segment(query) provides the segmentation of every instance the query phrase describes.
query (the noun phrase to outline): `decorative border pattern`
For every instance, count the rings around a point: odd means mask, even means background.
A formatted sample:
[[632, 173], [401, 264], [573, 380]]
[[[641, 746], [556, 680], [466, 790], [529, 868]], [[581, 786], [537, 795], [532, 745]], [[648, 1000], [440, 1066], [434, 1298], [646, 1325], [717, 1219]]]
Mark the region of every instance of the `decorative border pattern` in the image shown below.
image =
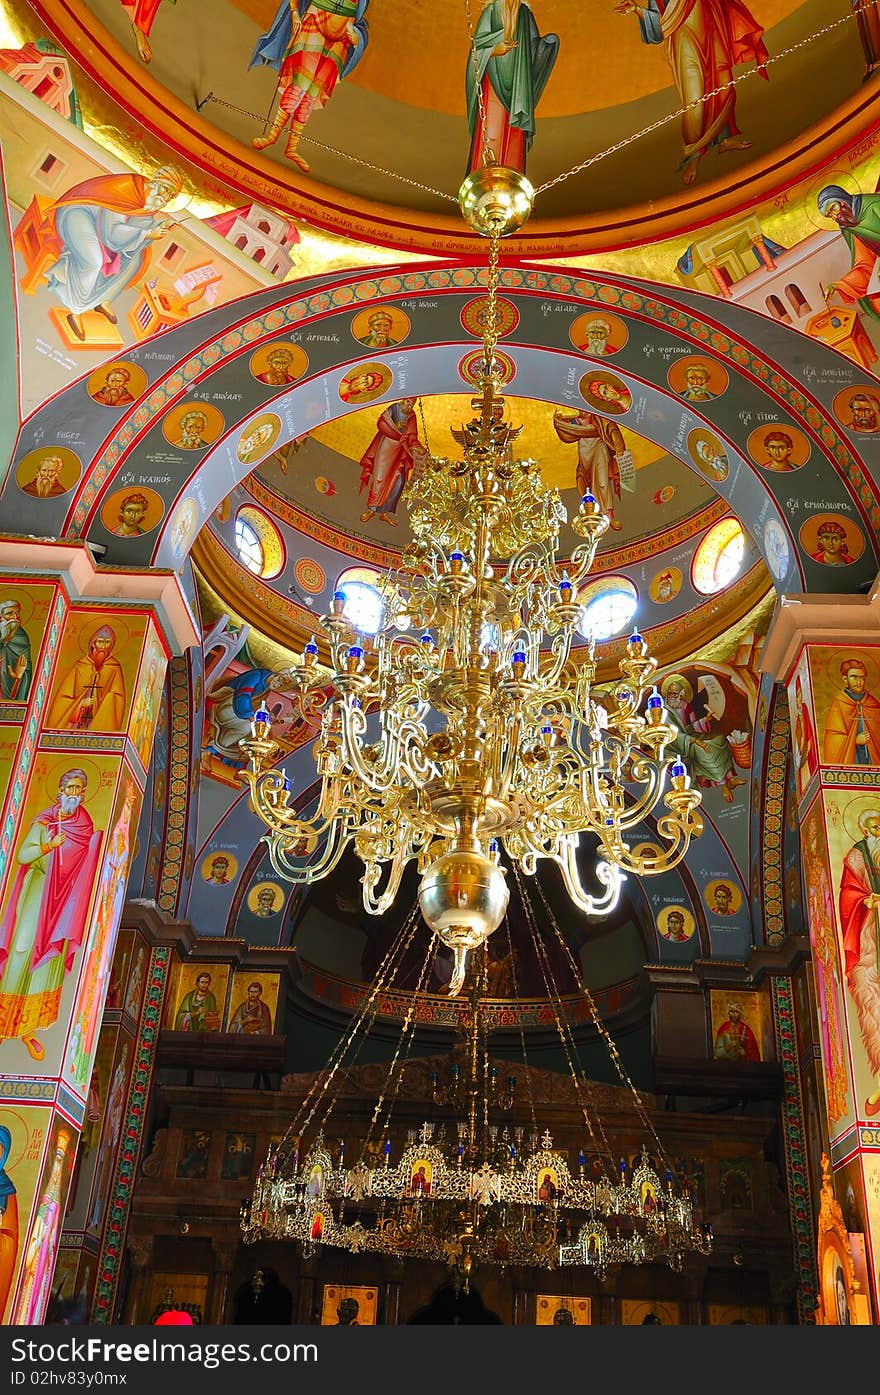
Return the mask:
[[811, 1322], [818, 1298], [818, 1280], [816, 1246], [813, 1225], [802, 1100], [798, 1067], [794, 1004], [791, 981], [787, 975], [772, 975], [771, 989], [777, 1050], [783, 1070], [784, 1090], [781, 1112], [793, 1247], [797, 1280], [797, 1301], [799, 1320], [805, 1324]]
[[54, 1102], [56, 1091], [56, 1082], [51, 1079], [46, 1080], [30, 1079], [16, 1079], [8, 1078], [0, 1078], [0, 1099], [11, 1099]]
[[167, 946], [157, 946], [152, 952], [148, 980], [138, 1029], [133, 1068], [114, 1173], [106, 1223], [99, 1255], [92, 1321], [105, 1324], [112, 1321], [114, 1301], [117, 1289], [137, 1165], [141, 1150], [156, 1049], [172, 950]]
[[841, 787], [852, 787], [875, 788], [880, 787], [880, 770], [836, 769], [829, 769], [821, 768], [821, 782], [822, 786]]
[[771, 945], [779, 945], [785, 936], [783, 871], [784, 865], [784, 807], [786, 766], [790, 749], [790, 722], [787, 695], [780, 687], [769, 724], [761, 829], [764, 924], [766, 942]]
[[[298, 986], [307, 996], [341, 1011], [355, 1013], [362, 1007], [370, 991], [369, 986], [337, 977], [305, 962]], [[553, 1005], [544, 999], [498, 1000], [489, 1000], [486, 1009], [487, 1030], [556, 1027], [556, 1015]], [[466, 999], [451, 999], [443, 995], [421, 994], [415, 1008], [414, 1021], [423, 1026], [457, 1029], [463, 1028], [467, 1021], [468, 1004]], [[643, 980], [640, 975], [592, 993], [603, 1020], [615, 1016], [640, 1000]], [[412, 1008], [413, 994], [402, 990], [381, 992], [374, 1005], [375, 1015], [394, 1021], [403, 1021]], [[571, 994], [561, 998], [566, 1021], [572, 1025], [592, 1022], [592, 1016], [582, 994]]]
[[188, 665], [185, 656], [170, 661], [168, 776], [166, 801], [167, 809], [158, 904], [161, 909], [172, 914], [176, 912], [178, 895], [184, 868], [184, 851], [189, 793], [190, 742], [192, 728], [191, 701]]

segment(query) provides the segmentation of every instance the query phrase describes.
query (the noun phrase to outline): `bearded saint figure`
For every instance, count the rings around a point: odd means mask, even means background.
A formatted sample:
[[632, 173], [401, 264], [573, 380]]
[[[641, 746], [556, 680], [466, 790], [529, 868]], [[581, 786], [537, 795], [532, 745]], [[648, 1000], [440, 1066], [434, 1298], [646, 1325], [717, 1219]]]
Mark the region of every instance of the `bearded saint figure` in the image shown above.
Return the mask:
[[97, 868], [101, 837], [83, 803], [88, 782], [84, 770], [73, 768], [62, 774], [55, 803], [35, 817], [17, 850], [18, 869], [0, 929], [0, 1038], [20, 1038], [34, 1060], [43, 1060], [45, 1052], [35, 1033], [57, 1021], [63, 984], [83, 940], [91, 891]]
[[117, 636], [109, 626], [103, 625], [90, 637], [87, 654], [76, 660], [60, 683], [49, 709], [47, 724], [51, 728], [102, 731], [122, 731], [126, 705], [126, 687], [122, 667], [112, 653]]
[[67, 325], [79, 340], [86, 338], [81, 316], [87, 311], [96, 310], [114, 325], [117, 320], [111, 301], [146, 271], [152, 243], [166, 232], [166, 220], [157, 216], [182, 190], [182, 177], [173, 167], [160, 167], [151, 178], [133, 174], [103, 175], [86, 180], [70, 189], [49, 206], [35, 231], [40, 253], [49, 248], [56, 256], [45, 272], [50, 289], [67, 309]]

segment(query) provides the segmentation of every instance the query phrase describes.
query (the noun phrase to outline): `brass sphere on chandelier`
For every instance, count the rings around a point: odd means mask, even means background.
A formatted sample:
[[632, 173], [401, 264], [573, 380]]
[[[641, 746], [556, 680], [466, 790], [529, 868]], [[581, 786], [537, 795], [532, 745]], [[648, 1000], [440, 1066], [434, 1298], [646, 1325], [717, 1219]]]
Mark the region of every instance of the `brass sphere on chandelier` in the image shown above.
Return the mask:
[[422, 877], [419, 890], [419, 904], [425, 922], [443, 944], [454, 951], [454, 969], [449, 991], [455, 997], [464, 983], [468, 952], [481, 946], [501, 923], [507, 910], [509, 891], [504, 870], [493, 858], [477, 850], [458, 848], [444, 853], [427, 868]]
[[525, 175], [516, 170], [495, 164], [476, 169], [466, 177], [459, 190], [459, 205], [465, 220], [472, 229], [484, 237], [507, 237], [521, 229], [531, 214], [535, 196], [535, 189]]

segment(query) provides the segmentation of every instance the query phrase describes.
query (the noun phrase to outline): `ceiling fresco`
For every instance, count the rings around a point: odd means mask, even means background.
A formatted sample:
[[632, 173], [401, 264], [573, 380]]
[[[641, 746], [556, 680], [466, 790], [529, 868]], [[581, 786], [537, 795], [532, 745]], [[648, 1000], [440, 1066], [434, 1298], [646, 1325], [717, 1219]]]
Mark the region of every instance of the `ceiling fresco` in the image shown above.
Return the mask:
[[[306, 284], [264, 292], [249, 303], [249, 316], [233, 305], [217, 309], [126, 356], [146, 374], [148, 386], [138, 401], [106, 405], [96, 378], [80, 379], [25, 422], [1, 504], [34, 532], [91, 537], [117, 563], [181, 566], [197, 532], [226, 496], [273, 450], [365, 405], [458, 389], [460, 359], [471, 347], [461, 322], [480, 300], [481, 268], [456, 267]], [[877, 574], [876, 530], [880, 515], [874, 478], [880, 447], [880, 400], [869, 377], [839, 355], [814, 345], [807, 362], [800, 337], [784, 324], [762, 322], [761, 352], [751, 347], [753, 318], [738, 306], [616, 279], [507, 268], [501, 284], [518, 317], [503, 345], [515, 372], [507, 394], [515, 403], [520, 376], [535, 397], [562, 407], [567, 416], [636, 431], [713, 485], [752, 537], [780, 590], [854, 590]], [[365, 364], [350, 331], [365, 302], [399, 305], [411, 323], [406, 339], [391, 348], [372, 350]], [[612, 316], [626, 326], [626, 342], [598, 359], [576, 329], [584, 315]], [[299, 348], [309, 364], [294, 383], [267, 383], [260, 367], [270, 344]], [[35, 482], [48, 440], [63, 445], [76, 456], [47, 493]], [[778, 459], [767, 442], [775, 433], [784, 455]]]
[[[716, 498], [709, 484], [645, 438], [609, 423], [606, 433], [615, 445], [615, 464], [606, 483], [590, 465], [590, 451], [579, 451], [579, 438], [571, 432], [577, 413], [545, 403], [517, 397], [511, 404], [510, 415], [523, 429], [516, 446], [518, 456], [540, 460], [544, 483], [558, 489], [570, 513], [587, 487], [604, 489], [613, 522], [600, 550], [607, 553], [692, 519], [695, 532]], [[280, 500], [325, 526], [325, 540], [346, 553], [346, 539], [368, 542], [398, 555], [410, 535], [403, 500], [392, 496], [386, 509], [370, 508], [370, 464], [385, 407], [381, 403], [311, 432], [291, 458], [276, 451], [254, 471], [256, 481]], [[415, 458], [423, 449], [461, 459], [461, 448], [451, 439], [451, 427], [472, 417], [471, 396], [465, 394], [421, 399], [411, 407]], [[566, 554], [575, 544], [575, 535], [566, 527], [561, 544]], [[409, 420], [410, 406], [402, 406], [399, 414]], [[595, 417], [585, 428], [599, 431]]]
[[[139, 0], [34, 0], [38, 17], [86, 71], [147, 129], [164, 135], [186, 160], [234, 187], [260, 195], [311, 222], [374, 242], [462, 253], [468, 245], [453, 201], [482, 129], [478, 88], [491, 142], [508, 162], [525, 168], [542, 193], [522, 250], [554, 256], [584, 249], [602, 229], [605, 244], [629, 242], [640, 220], [653, 237], [754, 202], [760, 188], [781, 187], [799, 166], [804, 173], [865, 116], [880, 39], [874, 14], [858, 17], [847, 0], [738, 0], [728, 16], [709, 4], [573, 6], [561, 0], [473, 3], [474, 53], [464, 4], [425, 5], [416, 0], [353, 0], [339, 13], [323, 1], [225, 0], [208, 8]], [[574, 165], [609, 150], [598, 181], [591, 168], [563, 182], [553, 182]], [[407, 134], [389, 145], [387, 131]], [[440, 45], [448, 61], [435, 62]]]

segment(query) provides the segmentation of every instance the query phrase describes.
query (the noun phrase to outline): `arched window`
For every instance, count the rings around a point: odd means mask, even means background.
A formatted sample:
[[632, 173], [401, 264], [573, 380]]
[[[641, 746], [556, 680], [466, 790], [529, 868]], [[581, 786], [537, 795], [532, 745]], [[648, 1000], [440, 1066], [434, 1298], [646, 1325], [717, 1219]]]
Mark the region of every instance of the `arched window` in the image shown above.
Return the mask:
[[256, 575], [262, 575], [264, 566], [264, 558], [263, 551], [258, 534], [248, 521], [239, 514], [236, 519], [234, 527], [235, 543], [239, 558], [246, 567]]
[[265, 235], [269, 235], [271, 232], [270, 224], [265, 220], [260, 220], [257, 225], [257, 230]]
[[607, 639], [618, 634], [628, 626], [636, 611], [638, 596], [635, 586], [625, 577], [604, 577], [584, 587], [579, 596], [582, 607], [580, 630], [585, 635], [591, 635], [598, 639]]
[[365, 635], [375, 635], [382, 626], [384, 606], [380, 589], [381, 577], [377, 571], [364, 567], [352, 567], [343, 572], [337, 580], [336, 589], [345, 593], [344, 615], [359, 632]]
[[789, 283], [785, 289], [785, 294], [790, 306], [795, 312], [799, 316], [806, 314], [811, 308], [809, 303], [800, 289], [795, 283]]
[[712, 595], [722, 590], [731, 583], [740, 571], [745, 553], [745, 536], [739, 521], [729, 516], [712, 527], [696, 549], [692, 566], [692, 579], [695, 590], [704, 595]]
[[286, 556], [284, 545], [279, 531], [270, 518], [259, 509], [247, 504], [239, 509], [236, 515], [234, 527], [235, 546], [240, 560], [254, 574], [270, 579], [280, 574], [285, 564]]
[[235, 245], [240, 250], [245, 250], [248, 243], [248, 238], [246, 234], [241, 234], [236, 241]]
[[253, 253], [253, 259], [256, 263], [261, 264], [265, 256], [266, 250], [263, 246], [258, 246]]
[[765, 303], [767, 310], [771, 317], [781, 322], [791, 324], [791, 318], [785, 306], [780, 298], [775, 295], [771, 295], [766, 298]]

